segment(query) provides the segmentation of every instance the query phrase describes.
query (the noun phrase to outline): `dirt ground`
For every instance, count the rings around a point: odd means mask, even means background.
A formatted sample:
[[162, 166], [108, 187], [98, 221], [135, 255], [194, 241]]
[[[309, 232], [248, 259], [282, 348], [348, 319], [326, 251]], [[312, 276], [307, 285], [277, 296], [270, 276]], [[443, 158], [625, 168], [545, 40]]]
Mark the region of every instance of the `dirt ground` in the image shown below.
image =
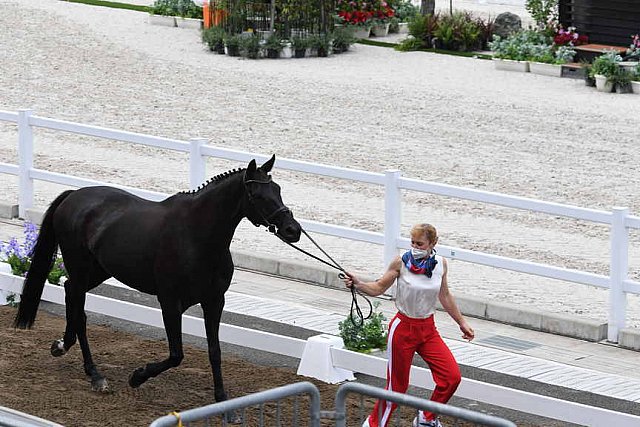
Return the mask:
[[[40, 311], [33, 330], [15, 330], [11, 326], [16, 309], [4, 306], [0, 310], [0, 371], [3, 375], [0, 384], [0, 405], [24, 412], [68, 426], [146, 426], [159, 417], [174, 411], [180, 411], [213, 403], [212, 376], [206, 350], [186, 346], [184, 360], [180, 367], [168, 371], [135, 389], [130, 388], [127, 383], [130, 372], [148, 362], [166, 358], [166, 342], [146, 339], [99, 325], [89, 325], [88, 332], [95, 361], [114, 389], [108, 394], [101, 394], [91, 391], [89, 380], [84, 374], [79, 346], [74, 346], [66, 356], [53, 358], [49, 351], [52, 340], [61, 338], [65, 319]], [[256, 365], [223, 352], [223, 373], [227, 392], [232, 398], [309, 379], [297, 376], [294, 370]], [[322, 410], [333, 410], [337, 386], [310, 380], [320, 389]], [[349, 402], [349, 426], [361, 426], [360, 398], [354, 395]], [[291, 410], [293, 398], [282, 403], [282, 426], [294, 425]], [[253, 409], [245, 413], [245, 425], [258, 426], [259, 409]], [[274, 406], [266, 406], [264, 426], [277, 425]], [[304, 398], [299, 400], [299, 425], [306, 426], [308, 420]], [[409, 425], [414, 415], [408, 409], [402, 411], [402, 425]], [[369, 411], [373, 404], [373, 399], [364, 399], [364, 405]], [[332, 421], [323, 419], [322, 426], [334, 425]], [[219, 417], [212, 425], [223, 425]], [[466, 424], [456, 424], [450, 420], [449, 426]]]

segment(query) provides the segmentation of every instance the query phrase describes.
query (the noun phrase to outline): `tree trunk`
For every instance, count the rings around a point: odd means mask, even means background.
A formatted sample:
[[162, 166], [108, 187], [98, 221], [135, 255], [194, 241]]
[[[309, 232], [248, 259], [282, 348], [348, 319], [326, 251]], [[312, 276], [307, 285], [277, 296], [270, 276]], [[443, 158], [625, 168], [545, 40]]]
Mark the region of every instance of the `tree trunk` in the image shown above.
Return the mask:
[[421, 6], [420, 11], [422, 15], [426, 15], [429, 14], [433, 15], [435, 11], [435, 0], [421, 0]]

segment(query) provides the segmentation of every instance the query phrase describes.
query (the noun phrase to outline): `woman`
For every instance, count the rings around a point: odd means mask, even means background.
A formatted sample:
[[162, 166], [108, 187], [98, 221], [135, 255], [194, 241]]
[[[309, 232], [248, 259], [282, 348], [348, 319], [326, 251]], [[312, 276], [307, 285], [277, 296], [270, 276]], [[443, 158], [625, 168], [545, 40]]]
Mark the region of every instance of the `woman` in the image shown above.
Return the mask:
[[[458, 323], [464, 339], [470, 340], [474, 339], [474, 332], [462, 315], [448, 287], [447, 278], [447, 263], [445, 259], [436, 255], [434, 248], [438, 240], [436, 229], [431, 224], [416, 224], [411, 229], [411, 250], [393, 260], [382, 277], [372, 282], [364, 282], [349, 272], [344, 280], [347, 287], [354, 287], [359, 291], [371, 296], [382, 295], [397, 279], [396, 304], [398, 312], [390, 322], [388, 340], [387, 390], [405, 393], [408, 387], [410, 370], [414, 353], [417, 352], [429, 366], [436, 386], [431, 397], [432, 402], [446, 403], [456, 391], [461, 379], [459, 368], [451, 352], [444, 342], [436, 329], [433, 316], [437, 298], [450, 316]], [[397, 405], [383, 400], [378, 400], [368, 418], [363, 422], [363, 427], [386, 427]], [[423, 411], [413, 421], [413, 427], [443, 427], [434, 413]]]

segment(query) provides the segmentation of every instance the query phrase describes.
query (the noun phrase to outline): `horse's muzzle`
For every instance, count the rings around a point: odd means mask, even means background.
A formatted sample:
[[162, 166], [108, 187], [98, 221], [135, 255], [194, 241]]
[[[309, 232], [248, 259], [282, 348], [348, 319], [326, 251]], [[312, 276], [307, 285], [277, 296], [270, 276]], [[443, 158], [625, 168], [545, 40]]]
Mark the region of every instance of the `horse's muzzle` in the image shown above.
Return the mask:
[[299, 223], [291, 216], [285, 220], [282, 224], [278, 226], [276, 234], [286, 241], [290, 243], [294, 243], [299, 241], [302, 229]]

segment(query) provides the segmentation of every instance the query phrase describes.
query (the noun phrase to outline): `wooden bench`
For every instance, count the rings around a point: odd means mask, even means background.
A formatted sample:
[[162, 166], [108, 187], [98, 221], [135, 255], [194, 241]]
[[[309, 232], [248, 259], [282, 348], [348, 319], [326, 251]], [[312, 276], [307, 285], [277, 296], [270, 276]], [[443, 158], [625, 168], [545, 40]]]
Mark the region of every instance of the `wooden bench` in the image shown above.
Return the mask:
[[577, 63], [573, 62], [573, 63], [562, 64], [561, 69], [561, 77], [577, 79], [586, 79], [586, 70], [585, 63]]
[[576, 55], [575, 60], [578, 61], [582, 60], [586, 61], [591, 62], [597, 57], [608, 51], [612, 50], [616, 51], [620, 55], [624, 56], [628, 48], [623, 46], [618, 46], [599, 44], [586, 44], [575, 47]]

